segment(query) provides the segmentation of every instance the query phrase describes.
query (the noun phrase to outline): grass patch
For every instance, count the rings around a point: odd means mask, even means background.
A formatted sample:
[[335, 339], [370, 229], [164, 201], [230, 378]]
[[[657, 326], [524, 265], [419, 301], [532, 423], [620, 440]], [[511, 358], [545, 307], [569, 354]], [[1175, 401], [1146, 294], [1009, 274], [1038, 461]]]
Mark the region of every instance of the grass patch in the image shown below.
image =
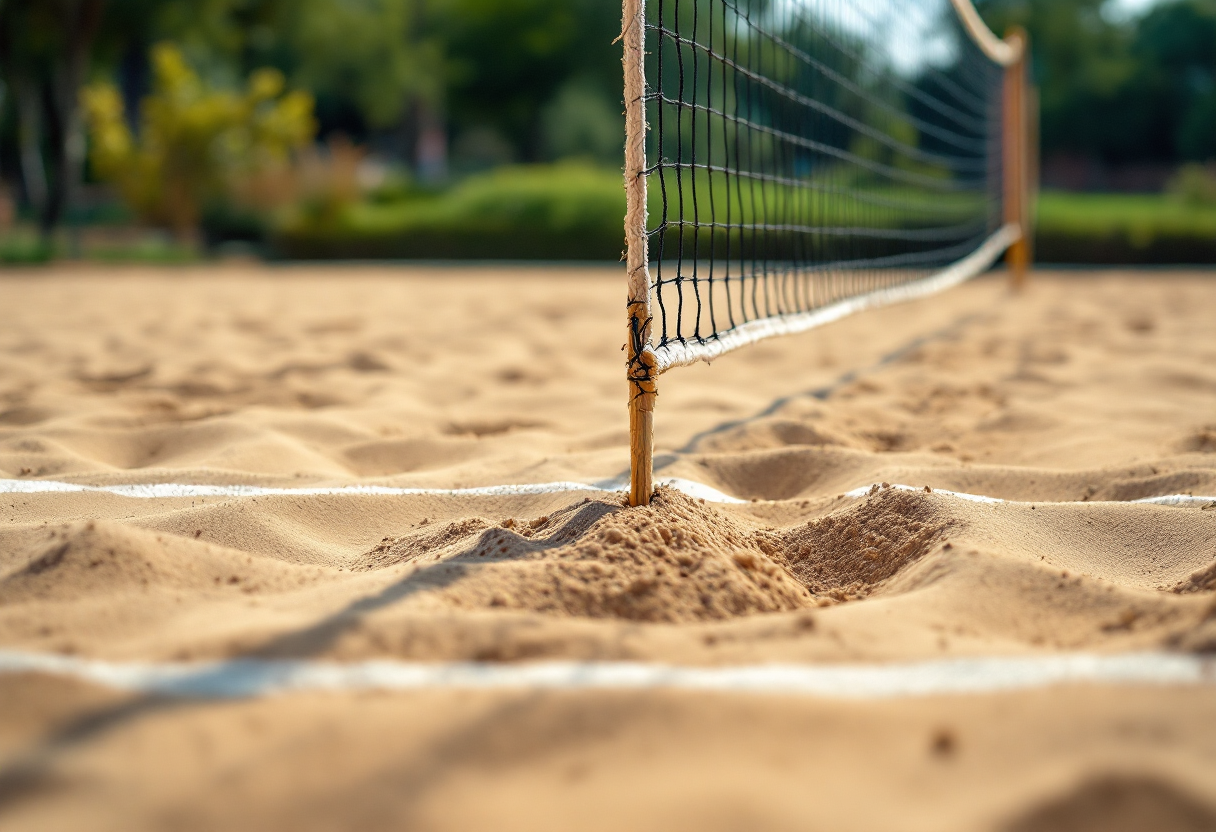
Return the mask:
[[48, 263], [54, 255], [53, 247], [45, 243], [36, 232], [21, 230], [13, 230], [0, 239], [0, 265], [13, 266], [38, 265]]
[[1044, 192], [1039, 200], [1035, 258], [1043, 262], [1112, 264], [1216, 264], [1216, 204], [1192, 202], [1170, 195], [1134, 194], [1091, 194]]
[[121, 263], [155, 265], [177, 265], [193, 263], [200, 260], [199, 252], [194, 248], [157, 235], [125, 243], [94, 244], [87, 247], [84, 252], [84, 259], [104, 263]]
[[23, 227], [12, 230], [0, 240], [0, 266], [26, 266], [47, 264], [59, 259], [79, 259], [87, 262], [159, 265], [175, 265], [196, 262], [201, 258], [196, 247], [181, 243], [162, 233], [142, 231], [138, 229], [114, 229], [104, 226], [99, 228], [85, 229], [74, 241], [68, 231], [62, 231], [49, 241], [44, 241], [33, 228]]

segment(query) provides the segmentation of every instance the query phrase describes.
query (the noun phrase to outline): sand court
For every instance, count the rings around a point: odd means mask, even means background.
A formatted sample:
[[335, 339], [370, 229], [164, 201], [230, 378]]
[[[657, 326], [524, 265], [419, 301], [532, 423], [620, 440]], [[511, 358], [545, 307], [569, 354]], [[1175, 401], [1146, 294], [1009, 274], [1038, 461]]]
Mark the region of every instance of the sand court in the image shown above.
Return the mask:
[[[1027, 292], [1012, 295], [998, 272], [934, 298], [866, 313], [660, 377], [655, 477], [674, 480], [650, 507], [626, 508], [618, 491], [628, 468], [620, 267], [270, 267], [224, 264], [178, 270], [75, 268], [5, 273], [0, 289], [0, 481], [0, 623], [0, 651], [120, 663], [231, 661], [656, 663], [685, 668], [878, 666], [958, 660], [1150, 655], [1206, 661], [1216, 645], [1216, 499], [1216, 448], [1216, 283], [1206, 273], [1038, 272]], [[668, 828], [698, 805], [703, 828], [974, 829], [1109, 829], [1118, 817], [1175, 818], [1178, 830], [1216, 827], [1211, 684], [1051, 683], [1032, 690], [845, 703], [819, 697], [674, 690], [305, 691], [222, 702], [119, 690], [51, 671], [0, 674], [0, 815], [16, 828], [227, 828], [467, 828], [510, 816], [532, 828], [594, 828], [612, 794], [632, 793], [637, 828]]]

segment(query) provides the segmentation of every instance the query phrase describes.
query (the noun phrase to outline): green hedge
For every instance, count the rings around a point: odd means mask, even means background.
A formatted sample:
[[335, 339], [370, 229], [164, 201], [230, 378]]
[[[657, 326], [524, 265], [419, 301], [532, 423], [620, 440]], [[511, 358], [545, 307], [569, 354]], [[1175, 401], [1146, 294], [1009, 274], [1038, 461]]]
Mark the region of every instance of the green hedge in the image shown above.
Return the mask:
[[6, 236], [0, 239], [0, 265], [35, 265], [48, 263], [54, 256], [53, 247], [40, 240], [36, 233], [31, 232], [11, 232]]
[[1216, 264], [1216, 205], [1189, 203], [1179, 198], [1164, 195], [1086, 194], [1047, 192], [1039, 200], [1035, 260], [1046, 263], [1131, 264]]
[[304, 209], [289, 217], [274, 234], [272, 246], [279, 255], [294, 259], [339, 258], [619, 260], [623, 249], [624, 196], [621, 174], [585, 165], [568, 163], [546, 166], [503, 168], [468, 179], [448, 191], [436, 194], [415, 194], [405, 199], [387, 202], [368, 201], [336, 210]]
[[[495, 259], [616, 260], [622, 255], [624, 199], [619, 172], [567, 162], [558, 165], [504, 168], [470, 178], [445, 192], [408, 194], [336, 208], [323, 206], [303, 207], [284, 219], [272, 237], [275, 255], [290, 259]], [[1040, 198], [1035, 259], [1045, 263], [1141, 264], [1216, 263], [1216, 206], [1191, 204], [1170, 196], [1081, 194], [1045, 192]]]

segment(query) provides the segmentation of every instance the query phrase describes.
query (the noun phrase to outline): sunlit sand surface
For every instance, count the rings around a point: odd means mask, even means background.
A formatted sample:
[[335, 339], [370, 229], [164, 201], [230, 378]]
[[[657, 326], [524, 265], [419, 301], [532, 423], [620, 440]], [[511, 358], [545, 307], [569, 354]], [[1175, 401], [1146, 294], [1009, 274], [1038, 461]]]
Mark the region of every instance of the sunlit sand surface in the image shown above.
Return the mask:
[[[181, 484], [323, 490], [330, 493], [134, 497], [103, 491], [0, 492], [0, 650], [144, 664], [236, 659], [433, 662], [638, 662], [697, 667], [882, 665], [968, 658], [1148, 653], [1201, 656], [1216, 652], [1216, 502], [1169, 506], [1132, 502], [1162, 495], [1216, 495], [1216, 279], [1186, 272], [1038, 273], [1020, 296], [996, 273], [935, 298], [866, 313], [803, 335], [766, 342], [659, 379], [656, 475], [704, 485], [739, 502], [709, 500], [666, 486], [651, 507], [629, 510], [612, 490], [626, 471], [623, 269], [213, 266], [176, 270], [68, 268], [0, 274], [0, 480], [96, 485]], [[1019, 691], [864, 700], [675, 689], [316, 691], [218, 701], [121, 691], [54, 673], [0, 674], [0, 827], [18, 829], [467, 829], [1196, 830], [1216, 828], [1216, 688], [1209, 684], [1054, 685]], [[353, 485], [443, 490], [559, 482], [575, 485], [539, 493], [382, 494], [340, 490]], [[1008, 502], [971, 502], [941, 491], [991, 496]]]

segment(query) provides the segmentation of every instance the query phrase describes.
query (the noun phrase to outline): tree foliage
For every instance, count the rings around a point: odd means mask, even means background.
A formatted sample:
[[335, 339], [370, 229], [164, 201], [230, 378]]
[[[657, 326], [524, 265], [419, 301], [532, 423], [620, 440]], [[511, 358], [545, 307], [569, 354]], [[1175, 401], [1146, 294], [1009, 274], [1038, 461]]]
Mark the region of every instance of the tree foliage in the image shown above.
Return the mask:
[[[519, 159], [531, 162], [552, 154], [555, 146], [570, 142], [561, 132], [617, 129], [618, 142], [599, 149], [620, 156], [624, 144], [619, 46], [612, 45], [621, 25], [619, 3], [591, 0], [429, 0], [426, 22], [429, 31], [440, 43], [447, 58], [446, 103], [455, 131], [492, 128], [508, 141]], [[543, 132], [546, 122], [559, 133], [548, 138]]]
[[414, 0], [359, 0], [355, 2], [337, 2], [333, 0], [302, 0], [290, 10], [288, 35], [295, 58], [292, 80], [325, 97], [349, 101], [372, 129], [388, 128], [399, 122], [414, 100], [439, 100], [442, 88], [437, 45], [415, 37], [418, 16]]
[[285, 92], [284, 76], [276, 69], [255, 70], [244, 89], [236, 92], [211, 88], [191, 69], [178, 48], [163, 43], [153, 50], [154, 90], [142, 103], [138, 138], [130, 131], [119, 92], [110, 82], [95, 82], [81, 93], [91, 133], [91, 161], [98, 176], [115, 183], [128, 203], [147, 221], [166, 226], [185, 237], [195, 232], [204, 203], [223, 196], [235, 181], [287, 163], [291, 152], [309, 143], [315, 131], [312, 96], [302, 91]]
[[[132, 146], [144, 147], [138, 101], [164, 84], [149, 56], [153, 43], [177, 43], [201, 90], [238, 89], [260, 68], [274, 68], [289, 86], [310, 92], [321, 135], [343, 134], [412, 166], [426, 141], [447, 143], [458, 172], [506, 161], [529, 162], [579, 156], [618, 166], [623, 134], [619, 46], [620, 4], [603, 0], [1, 0], [0, 5], [0, 74], [4, 91], [0, 113], [0, 176], [20, 183], [23, 196], [47, 230], [61, 219], [83, 169], [82, 121], [77, 92], [89, 79], [111, 82], [110, 102], [94, 101], [98, 111], [123, 105], [110, 120], [113, 131], [125, 117]], [[1137, 19], [1112, 18], [1109, 0], [976, 0], [981, 12], [996, 32], [1020, 23], [1032, 34], [1034, 76], [1041, 90], [1043, 153], [1067, 154], [1112, 165], [1135, 163], [1175, 164], [1216, 159], [1216, 0], [1164, 0]]]
[[1209, 160], [1216, 156], [1216, 0], [1168, 0], [1155, 6], [1143, 17], [1129, 21], [1111, 17], [1105, 0], [987, 0], [978, 7], [998, 33], [1014, 23], [1026, 27], [1031, 38], [1034, 76], [1041, 89], [1043, 153], [1064, 152], [1113, 164], [1144, 162], [1171, 163], [1188, 160]]

